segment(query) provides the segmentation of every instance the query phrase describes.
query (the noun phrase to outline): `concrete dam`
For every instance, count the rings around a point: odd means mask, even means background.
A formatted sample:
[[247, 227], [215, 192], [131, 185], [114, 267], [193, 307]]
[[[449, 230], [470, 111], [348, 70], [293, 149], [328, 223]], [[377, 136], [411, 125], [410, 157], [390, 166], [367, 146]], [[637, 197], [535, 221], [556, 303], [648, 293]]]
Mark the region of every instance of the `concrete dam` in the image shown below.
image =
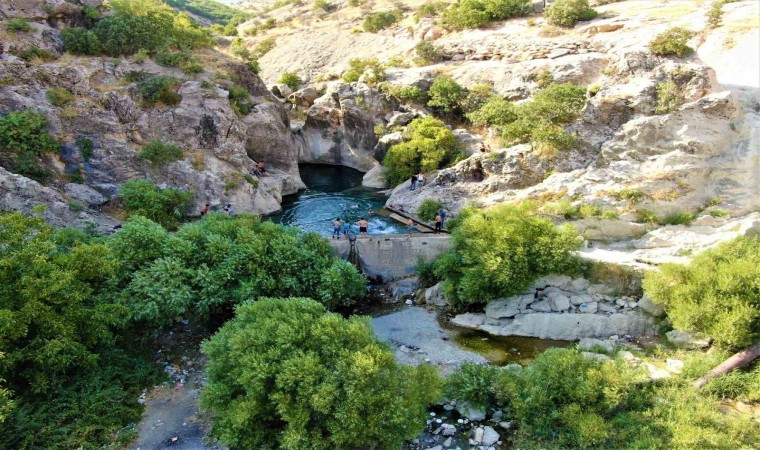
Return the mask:
[[[369, 277], [382, 279], [384, 281], [407, 277], [414, 273], [417, 264], [421, 259], [428, 263], [451, 248], [450, 235], [440, 234], [426, 234], [409, 237], [405, 235], [373, 235], [357, 237], [354, 243], [354, 249], [362, 270]], [[343, 238], [338, 240], [329, 240], [339, 256], [347, 260], [351, 252], [351, 242], [347, 239]]]

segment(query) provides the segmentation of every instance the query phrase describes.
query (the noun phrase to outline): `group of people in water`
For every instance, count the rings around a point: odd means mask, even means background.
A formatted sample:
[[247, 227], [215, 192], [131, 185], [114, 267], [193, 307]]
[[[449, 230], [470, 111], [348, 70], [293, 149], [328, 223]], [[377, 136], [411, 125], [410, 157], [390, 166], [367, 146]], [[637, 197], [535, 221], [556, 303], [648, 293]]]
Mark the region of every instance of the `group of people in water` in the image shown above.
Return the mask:
[[[344, 237], [348, 238], [351, 233], [351, 224], [349, 219], [347, 217], [343, 222], [339, 216], [332, 222], [333, 228], [332, 239], [338, 239], [341, 237], [341, 233]], [[362, 217], [360, 220], [355, 223], [359, 228], [359, 234], [362, 236], [366, 236], [368, 231], [369, 223], [366, 218]], [[373, 213], [373, 212], [370, 208], [370, 212]]]

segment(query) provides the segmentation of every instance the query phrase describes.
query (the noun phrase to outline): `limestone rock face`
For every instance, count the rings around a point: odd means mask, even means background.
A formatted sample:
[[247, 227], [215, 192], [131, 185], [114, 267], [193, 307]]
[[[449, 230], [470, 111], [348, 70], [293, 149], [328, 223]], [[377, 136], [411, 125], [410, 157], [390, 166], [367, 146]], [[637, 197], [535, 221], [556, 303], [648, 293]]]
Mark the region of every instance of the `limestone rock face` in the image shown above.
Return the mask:
[[366, 187], [371, 188], [381, 189], [386, 187], [386, 182], [385, 177], [383, 173], [384, 168], [379, 164], [368, 171], [364, 176], [362, 180], [362, 186]]
[[364, 83], [349, 83], [336, 82], [328, 85], [326, 93], [315, 101], [308, 111], [306, 121], [299, 135], [298, 162], [341, 165], [351, 167], [364, 172], [368, 171], [379, 163], [373, 156], [373, 150], [378, 141], [374, 133], [375, 124], [380, 123], [386, 112], [382, 97]]

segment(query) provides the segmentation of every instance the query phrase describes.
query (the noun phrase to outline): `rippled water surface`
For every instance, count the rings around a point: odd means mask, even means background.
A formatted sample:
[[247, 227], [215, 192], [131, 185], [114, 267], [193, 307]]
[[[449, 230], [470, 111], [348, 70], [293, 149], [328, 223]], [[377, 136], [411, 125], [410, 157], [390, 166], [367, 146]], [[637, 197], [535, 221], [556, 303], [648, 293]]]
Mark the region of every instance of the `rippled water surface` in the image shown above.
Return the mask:
[[[272, 216], [273, 221], [330, 236], [332, 232], [332, 222], [337, 216], [343, 220], [348, 219], [353, 225], [362, 217], [368, 218], [369, 223], [368, 234], [385, 234], [402, 233], [402, 224], [378, 213], [384, 206], [387, 197], [374, 190], [361, 187], [363, 174], [356, 170], [344, 167], [319, 165], [300, 165], [300, 176], [308, 188], [294, 195], [283, 198], [283, 211], [279, 214]], [[371, 208], [377, 213], [372, 216], [368, 215]], [[358, 233], [358, 226], [352, 225], [352, 230]]]

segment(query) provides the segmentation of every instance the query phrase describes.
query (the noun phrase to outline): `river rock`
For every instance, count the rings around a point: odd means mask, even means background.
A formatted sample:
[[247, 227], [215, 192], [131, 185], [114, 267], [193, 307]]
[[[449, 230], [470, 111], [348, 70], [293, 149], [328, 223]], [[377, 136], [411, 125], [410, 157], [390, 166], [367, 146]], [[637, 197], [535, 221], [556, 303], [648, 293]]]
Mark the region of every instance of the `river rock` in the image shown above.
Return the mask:
[[472, 422], [479, 422], [485, 420], [486, 414], [485, 410], [476, 407], [466, 402], [458, 402], [456, 409], [461, 415], [465, 417]]
[[379, 138], [377, 143], [373, 149], [373, 156], [379, 161], [383, 160], [388, 149], [394, 145], [403, 142], [403, 132], [397, 132], [386, 134]]
[[672, 344], [678, 347], [690, 349], [700, 349], [710, 347], [711, 339], [707, 336], [700, 333], [695, 333], [677, 330], [670, 330], [666, 335], [667, 340]]
[[589, 314], [595, 314], [598, 310], [598, 302], [593, 302], [583, 303], [578, 306], [578, 309], [580, 313]]
[[589, 303], [593, 302], [593, 297], [587, 294], [581, 294], [577, 295], [574, 295], [570, 296], [570, 302], [573, 306], [577, 306], [581, 305], [585, 303]]
[[612, 353], [615, 347], [614, 343], [608, 340], [603, 340], [591, 338], [584, 338], [579, 341], [578, 345], [578, 349], [582, 351], [590, 351], [601, 350], [605, 353]]
[[377, 165], [371, 169], [363, 176], [362, 181], [362, 186], [370, 188], [381, 189], [386, 187], [386, 180], [384, 174], [384, 169], [382, 165]]
[[448, 306], [448, 303], [445, 298], [442, 286], [442, 282], [440, 282], [425, 290], [425, 299], [426, 303], [432, 305], [441, 307]]
[[584, 278], [576, 278], [562, 286], [563, 290], [572, 292], [576, 293], [580, 293], [586, 291], [590, 285], [590, 281]]
[[598, 310], [601, 312], [610, 313], [615, 314], [618, 310], [613, 305], [606, 303], [602, 302], [598, 302]]
[[552, 311], [558, 312], [565, 311], [570, 309], [570, 301], [568, 297], [561, 294], [553, 295], [549, 298], [549, 304]]
[[520, 314], [511, 319], [504, 319], [496, 320], [488, 318], [485, 314], [468, 313], [455, 316], [452, 321], [455, 325], [484, 331], [492, 335], [503, 336], [513, 335], [531, 337], [538, 337], [543, 339], [576, 340], [587, 337], [598, 338], [604, 338], [614, 335], [626, 334], [633, 336], [652, 336], [657, 334], [658, 330], [657, 322], [652, 317], [637, 311], [628, 311], [609, 315], [595, 314], [574, 314], [547, 312], [546, 313]]
[[419, 287], [419, 277], [412, 277], [410, 278], [402, 279], [395, 281], [390, 285], [392, 294], [395, 299], [401, 299], [413, 296]]
[[409, 112], [401, 112], [396, 111], [392, 115], [387, 125], [389, 128], [400, 127], [404, 126], [410, 123], [415, 117], [415, 113]]
[[445, 424], [445, 423], [441, 425], [442, 429], [441, 435], [445, 436], [453, 436], [455, 435], [457, 431], [455, 426], [450, 424]]
[[548, 312], [552, 311], [552, 307], [550, 301], [548, 300], [540, 300], [542, 301], [535, 302], [530, 305], [530, 308], [535, 311], [540, 312]]
[[493, 428], [489, 426], [483, 427], [483, 432], [482, 436], [480, 440], [481, 444], [487, 446], [493, 445], [499, 440], [500, 436]]
[[521, 312], [521, 306], [523, 305], [522, 296], [517, 296], [506, 299], [498, 299], [488, 303], [485, 308], [485, 314], [489, 317], [495, 319], [509, 318], [513, 317]]
[[86, 185], [74, 183], [68, 183], [64, 185], [64, 192], [71, 198], [91, 206], [98, 206], [104, 204], [107, 200], [107, 198], [92, 188]]
[[656, 317], [663, 316], [665, 311], [664, 307], [651, 301], [645, 293], [637, 303], [639, 308]]

